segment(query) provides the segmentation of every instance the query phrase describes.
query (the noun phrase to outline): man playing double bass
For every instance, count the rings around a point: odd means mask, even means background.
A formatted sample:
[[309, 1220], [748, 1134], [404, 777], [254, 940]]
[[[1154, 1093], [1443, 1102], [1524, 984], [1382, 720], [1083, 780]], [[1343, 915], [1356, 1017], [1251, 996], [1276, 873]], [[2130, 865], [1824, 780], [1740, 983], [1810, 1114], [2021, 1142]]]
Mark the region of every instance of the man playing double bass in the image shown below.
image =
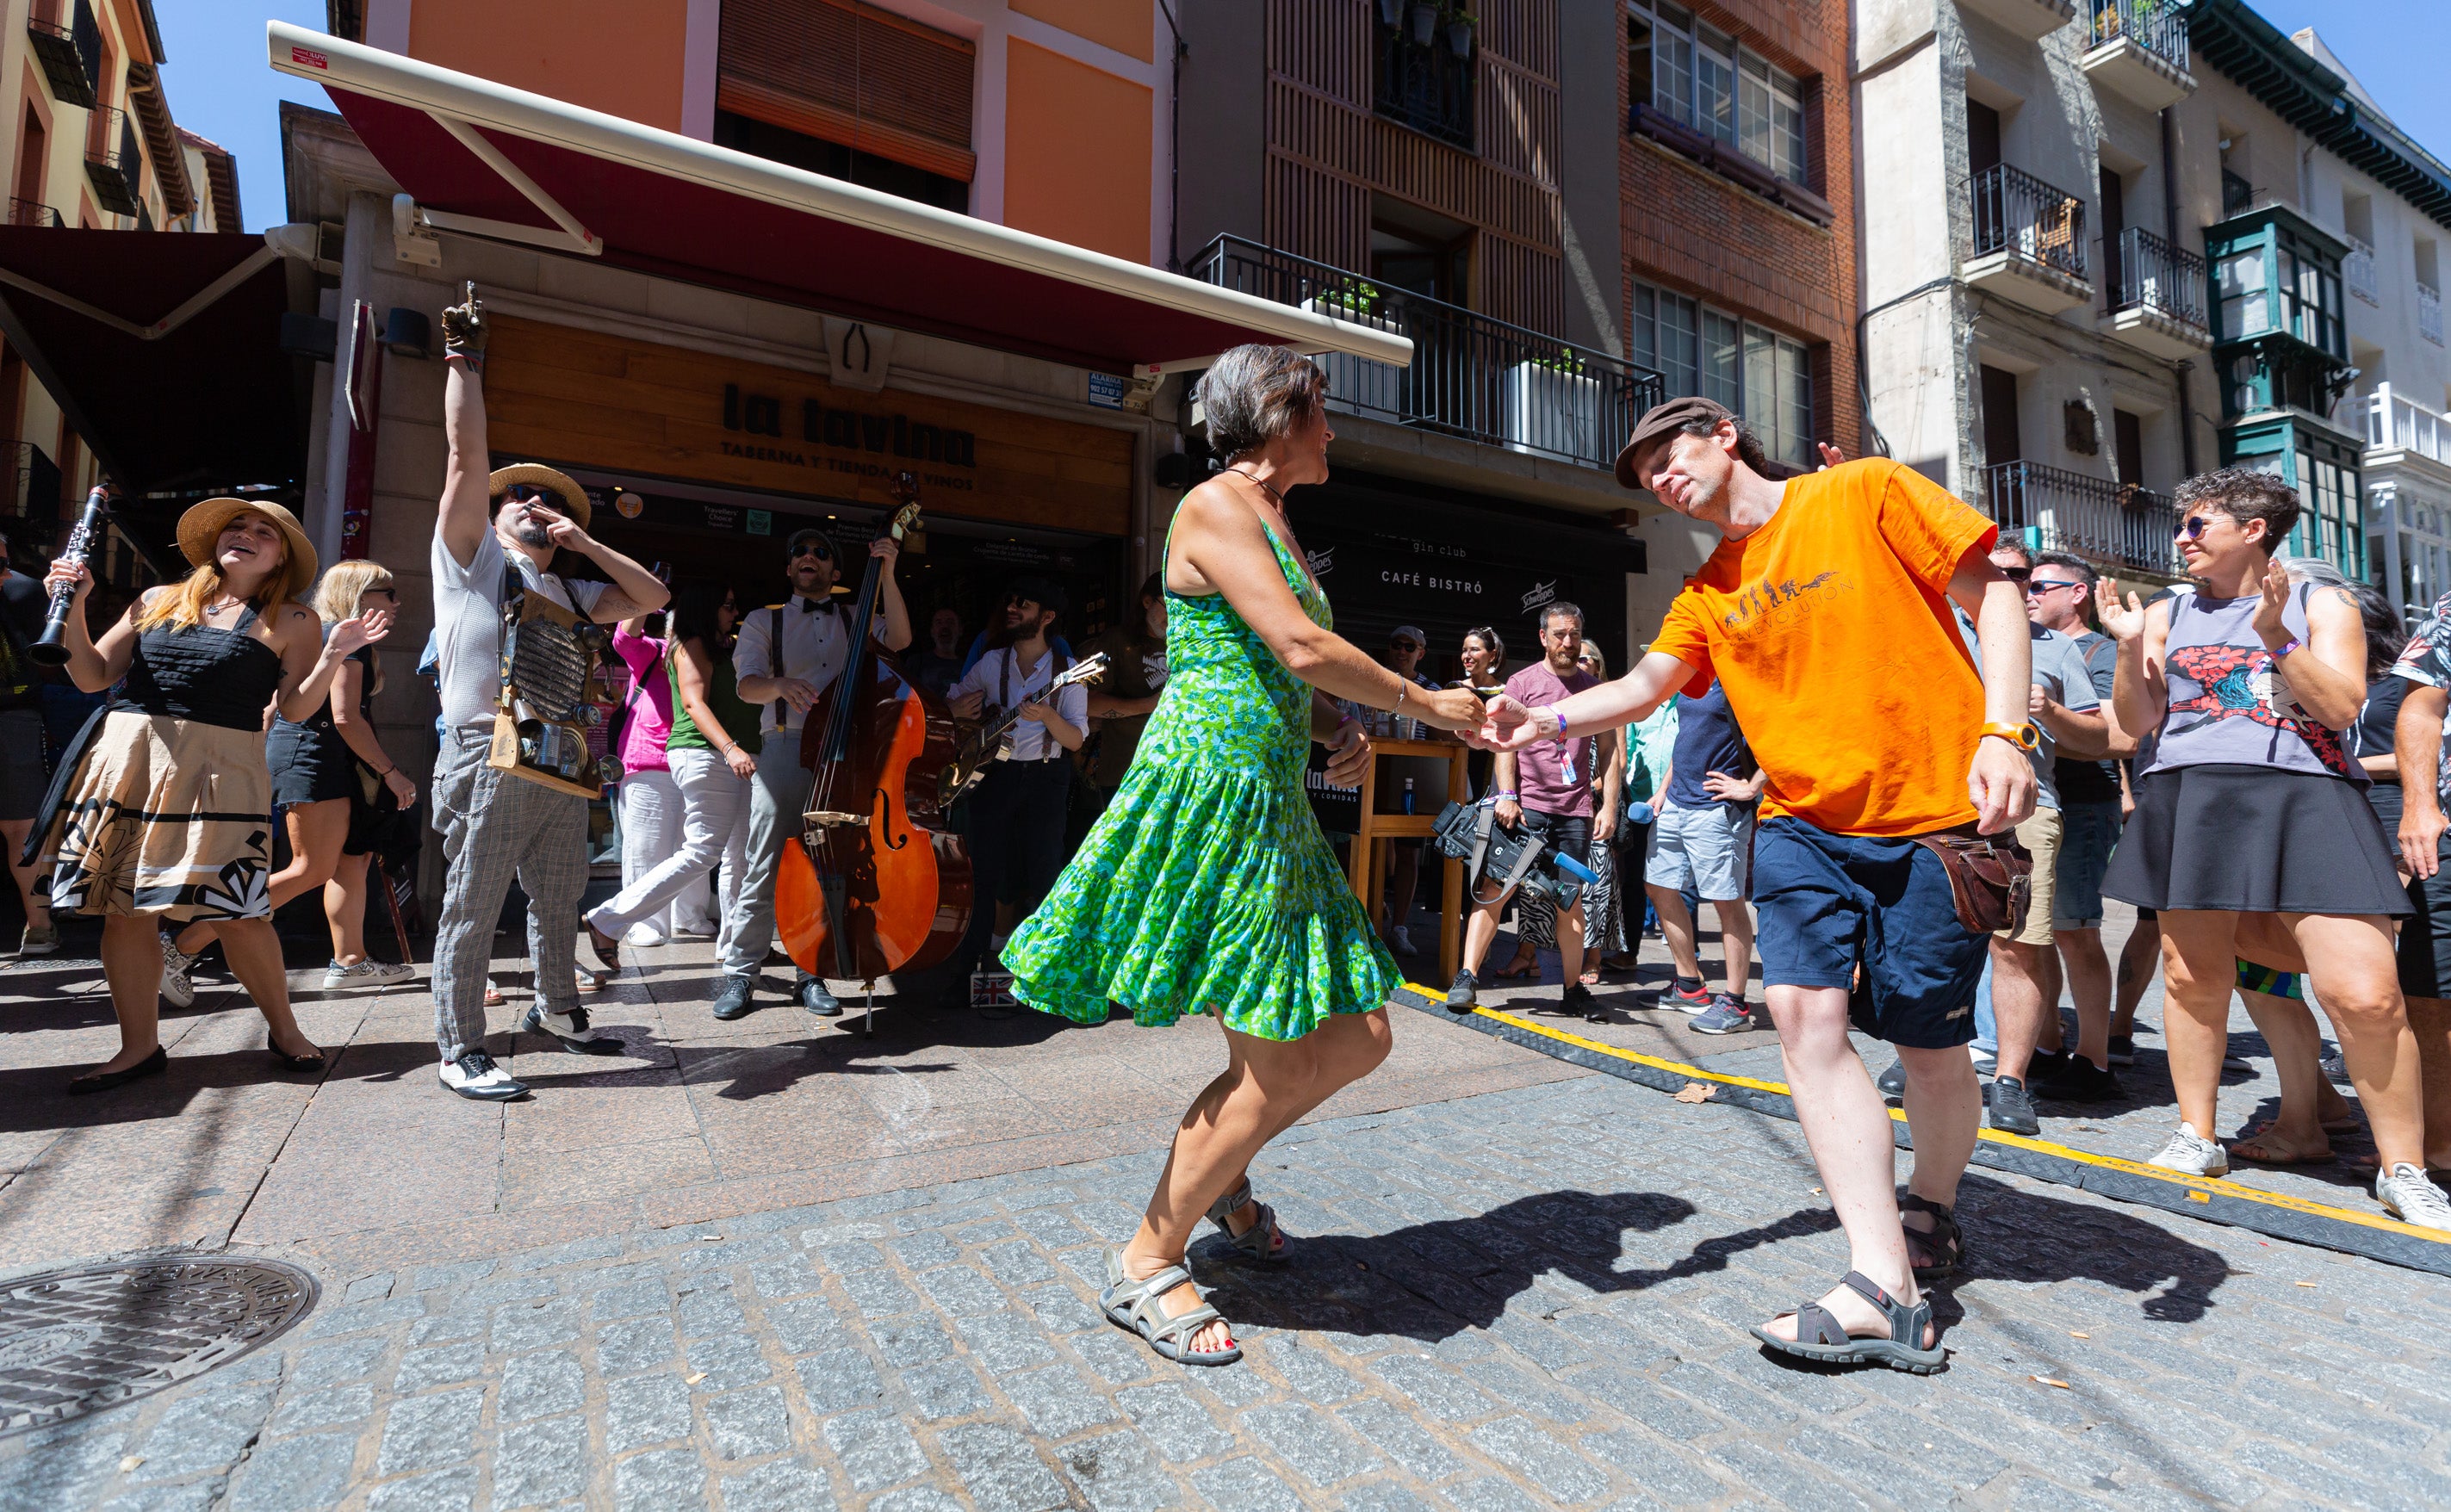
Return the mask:
[[[788, 600], [752, 612], [739, 625], [733, 656], [738, 697], [761, 707], [762, 746], [756, 756], [744, 873], [737, 892], [714, 1013], [717, 1019], [736, 1019], [751, 1011], [756, 972], [772, 944], [775, 927], [775, 889], [782, 846], [800, 833], [812, 779], [801, 756], [802, 729], [811, 709], [850, 665], [850, 600], [835, 598], [840, 567], [828, 536], [813, 528], [796, 531], [787, 541]], [[870, 554], [883, 560], [881, 614], [873, 620], [873, 637], [887, 650], [900, 652], [913, 639], [909, 616], [895, 574], [899, 544], [887, 536], [871, 542]], [[836, 1016], [841, 1006], [819, 978], [799, 974], [794, 994], [810, 1012]]]

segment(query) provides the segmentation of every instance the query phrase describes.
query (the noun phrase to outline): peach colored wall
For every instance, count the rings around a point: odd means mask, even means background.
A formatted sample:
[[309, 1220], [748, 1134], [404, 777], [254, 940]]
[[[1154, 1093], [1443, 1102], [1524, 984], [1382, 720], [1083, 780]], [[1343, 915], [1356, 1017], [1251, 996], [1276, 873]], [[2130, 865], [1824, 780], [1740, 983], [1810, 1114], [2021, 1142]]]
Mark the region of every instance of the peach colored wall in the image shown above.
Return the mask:
[[667, 129], [682, 129], [683, 69], [687, 37], [688, 0], [623, 0], [617, 24], [607, 17], [602, 0], [416, 0], [410, 14], [409, 54], [421, 60], [533, 90], [537, 93]]
[[1007, 46], [1004, 222], [1010, 226], [1139, 263], [1148, 263], [1151, 253], [1152, 90], [1014, 37]]
[[1152, 61], [1154, 24], [1150, 0], [1009, 0], [1010, 11], [1030, 17], [1145, 63]]

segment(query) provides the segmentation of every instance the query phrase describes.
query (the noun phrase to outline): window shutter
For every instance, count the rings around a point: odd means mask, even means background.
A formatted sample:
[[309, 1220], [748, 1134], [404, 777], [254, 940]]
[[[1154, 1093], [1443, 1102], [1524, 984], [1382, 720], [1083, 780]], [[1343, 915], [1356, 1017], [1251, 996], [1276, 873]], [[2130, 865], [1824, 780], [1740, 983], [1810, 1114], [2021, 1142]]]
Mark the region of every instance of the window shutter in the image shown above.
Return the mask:
[[961, 181], [973, 180], [977, 161], [971, 143], [975, 46], [969, 41], [853, 0], [729, 0], [721, 7], [717, 108]]

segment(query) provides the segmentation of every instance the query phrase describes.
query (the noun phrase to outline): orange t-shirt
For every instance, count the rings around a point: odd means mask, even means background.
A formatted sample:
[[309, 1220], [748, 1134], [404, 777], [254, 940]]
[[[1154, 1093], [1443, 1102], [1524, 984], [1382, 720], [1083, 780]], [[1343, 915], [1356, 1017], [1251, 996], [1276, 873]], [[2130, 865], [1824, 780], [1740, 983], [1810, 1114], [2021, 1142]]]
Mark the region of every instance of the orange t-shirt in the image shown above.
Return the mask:
[[1767, 778], [1763, 815], [1793, 815], [1831, 834], [1907, 836], [1944, 830], [1974, 819], [1966, 779], [1984, 718], [1983, 690], [1945, 599], [1946, 587], [1970, 547], [1990, 545], [1993, 523], [1904, 464], [1869, 458], [1791, 480], [1775, 515], [1750, 536], [1723, 541], [1673, 602], [1650, 651], [1673, 656], [1697, 670], [1686, 692], [1699, 697], [1716, 676]]

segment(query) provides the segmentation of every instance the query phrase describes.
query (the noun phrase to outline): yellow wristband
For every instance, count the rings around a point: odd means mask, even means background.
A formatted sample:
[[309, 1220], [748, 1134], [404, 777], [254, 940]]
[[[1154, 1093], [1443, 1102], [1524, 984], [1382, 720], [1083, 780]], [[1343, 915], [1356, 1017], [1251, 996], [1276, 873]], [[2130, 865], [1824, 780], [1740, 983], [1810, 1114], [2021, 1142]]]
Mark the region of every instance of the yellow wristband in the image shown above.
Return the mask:
[[1980, 735], [1984, 736], [1996, 736], [2006, 739], [2022, 750], [2029, 752], [2038, 749], [2041, 741], [2040, 732], [2032, 722], [2027, 721], [2012, 724], [1994, 721], [1988, 721], [1981, 726]]

